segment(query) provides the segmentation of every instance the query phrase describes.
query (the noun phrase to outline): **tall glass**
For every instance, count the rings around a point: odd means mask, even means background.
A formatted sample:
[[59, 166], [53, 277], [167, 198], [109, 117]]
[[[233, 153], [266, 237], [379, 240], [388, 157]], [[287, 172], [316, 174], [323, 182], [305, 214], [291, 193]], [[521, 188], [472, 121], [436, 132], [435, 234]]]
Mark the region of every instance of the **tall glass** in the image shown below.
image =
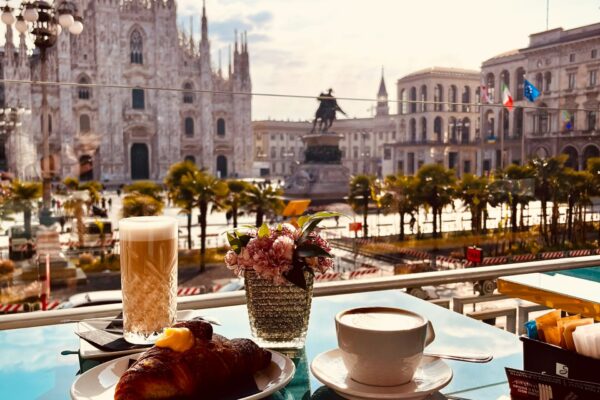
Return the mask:
[[121, 219], [119, 223], [121, 278], [123, 301], [123, 327], [125, 340], [134, 344], [152, 344], [163, 330], [175, 323], [177, 307], [177, 267], [178, 263], [177, 222], [175, 218], [160, 216], [153, 217], [137, 217]]

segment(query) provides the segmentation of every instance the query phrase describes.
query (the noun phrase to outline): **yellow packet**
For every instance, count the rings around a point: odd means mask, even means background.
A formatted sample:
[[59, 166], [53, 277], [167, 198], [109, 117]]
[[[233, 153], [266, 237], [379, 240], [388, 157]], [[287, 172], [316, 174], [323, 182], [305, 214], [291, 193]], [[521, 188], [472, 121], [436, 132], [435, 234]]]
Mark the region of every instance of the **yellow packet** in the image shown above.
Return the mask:
[[560, 330], [559, 330], [558, 326], [550, 326], [542, 325], [544, 333], [545, 342], [551, 344], [558, 346], [560, 346], [561, 340]]
[[545, 330], [554, 326], [557, 330], [556, 335], [557, 343], [555, 344], [559, 345], [560, 341], [560, 335], [558, 331], [557, 322], [560, 318], [561, 314], [561, 310], [554, 310], [539, 317], [535, 319], [539, 337], [541, 341], [549, 342], [545, 334]]
[[594, 323], [594, 318], [584, 318], [582, 319], [569, 321], [564, 323], [564, 329], [563, 336], [567, 349], [572, 351], [576, 351], [572, 334], [575, 329], [579, 326], [585, 325], [589, 325]]
[[564, 325], [569, 322], [579, 320], [581, 319], [581, 317], [579, 314], [575, 315], [574, 315], [562, 318], [557, 321], [557, 326], [559, 330], [560, 340], [560, 347], [565, 348], [567, 348], [564, 336]]

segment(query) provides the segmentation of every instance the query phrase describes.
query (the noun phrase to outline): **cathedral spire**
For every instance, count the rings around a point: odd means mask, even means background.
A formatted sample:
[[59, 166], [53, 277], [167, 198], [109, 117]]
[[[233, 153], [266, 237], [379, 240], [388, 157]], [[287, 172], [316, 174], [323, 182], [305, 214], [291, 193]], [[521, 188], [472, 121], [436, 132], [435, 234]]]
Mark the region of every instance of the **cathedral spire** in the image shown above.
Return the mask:
[[190, 47], [190, 50], [193, 55], [194, 51], [194, 45], [195, 47], [193, 36], [194, 32], [193, 23], [193, 17], [194, 16], [190, 15], [190, 39], [189, 43]]
[[19, 63], [23, 66], [25, 66], [27, 62], [27, 49], [26, 38], [24, 33], [20, 33], [19, 54]]
[[221, 49], [219, 49], [218, 52], [218, 73], [219, 77], [222, 77], [222, 64]]
[[230, 79], [232, 75], [232, 61], [231, 52], [232, 52], [231, 48], [231, 44], [229, 44], [228, 49], [228, 79]]
[[201, 25], [201, 41], [203, 42], [208, 41], [208, 25], [207, 21], [206, 12], [205, 1], [203, 0], [202, 14]]
[[384, 77], [384, 70], [382, 65], [381, 78], [377, 98], [376, 116], [385, 116], [389, 115], [388, 98], [388, 94], [386, 88]]
[[14, 54], [13, 30], [11, 25], [6, 25], [5, 42], [5, 56], [6, 64], [8, 65], [12, 64]]
[[234, 51], [237, 55], [238, 51], [238, 35], [237, 28], [234, 32]]

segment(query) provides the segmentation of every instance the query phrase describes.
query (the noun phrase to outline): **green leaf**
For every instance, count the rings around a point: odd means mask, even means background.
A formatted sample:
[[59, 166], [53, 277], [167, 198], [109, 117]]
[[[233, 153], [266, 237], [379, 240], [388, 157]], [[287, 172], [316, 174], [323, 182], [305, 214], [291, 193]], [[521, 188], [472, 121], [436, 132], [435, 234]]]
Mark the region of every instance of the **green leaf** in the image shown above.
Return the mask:
[[307, 285], [306, 280], [304, 276], [303, 269], [299, 264], [295, 263], [293, 267], [289, 271], [284, 274], [284, 277], [291, 283], [307, 291]]
[[299, 227], [302, 228], [306, 222], [310, 219], [310, 216], [306, 215], [302, 215], [304, 216], [300, 216], [297, 221]]
[[252, 236], [245, 234], [243, 235], [239, 235], [238, 238], [242, 247], [245, 247], [252, 238]]
[[277, 225], [277, 231], [280, 232], [282, 231], [283, 227], [281, 223]]
[[258, 237], [261, 238], [267, 237], [270, 235], [270, 231], [268, 226], [264, 223], [263, 223], [259, 229], [258, 232]]
[[302, 257], [325, 257], [332, 258], [331, 254], [321, 247], [315, 244], [309, 243], [302, 243], [296, 250], [297, 256]]

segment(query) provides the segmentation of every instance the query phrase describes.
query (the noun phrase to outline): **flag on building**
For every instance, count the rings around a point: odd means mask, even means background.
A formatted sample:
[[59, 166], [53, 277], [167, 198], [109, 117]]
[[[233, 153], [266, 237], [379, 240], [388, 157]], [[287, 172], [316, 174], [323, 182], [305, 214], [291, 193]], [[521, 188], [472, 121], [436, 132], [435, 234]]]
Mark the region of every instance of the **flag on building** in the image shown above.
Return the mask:
[[502, 101], [504, 106], [510, 111], [512, 110], [513, 106], [513, 99], [509, 90], [507, 86], [503, 82], [502, 87]]
[[482, 104], [491, 104], [492, 102], [489, 96], [488, 87], [482, 83], [480, 87], [481, 98], [480, 100]]
[[540, 96], [540, 92], [532, 83], [525, 79], [524, 81], [523, 94], [525, 98], [531, 102], [533, 102]]
[[566, 130], [571, 130], [573, 129], [574, 121], [573, 115], [568, 111], [563, 109], [562, 113], [563, 125]]

